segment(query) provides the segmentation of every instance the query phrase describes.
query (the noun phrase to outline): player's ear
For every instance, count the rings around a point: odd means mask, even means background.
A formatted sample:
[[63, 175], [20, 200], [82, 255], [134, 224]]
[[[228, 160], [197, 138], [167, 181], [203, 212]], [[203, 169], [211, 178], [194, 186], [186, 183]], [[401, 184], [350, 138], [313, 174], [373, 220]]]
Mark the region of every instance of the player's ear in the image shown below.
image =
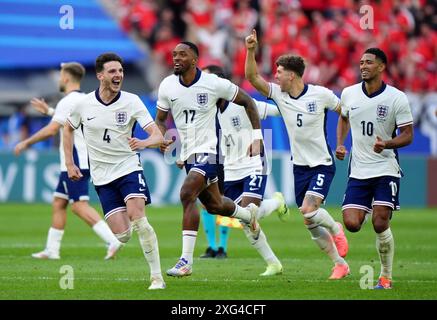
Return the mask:
[[96, 76], [98, 80], [102, 80], [103, 79], [103, 75], [100, 71], [99, 73], [96, 73]]
[[71, 78], [71, 75], [67, 73], [66, 73], [64, 77], [63, 76], [62, 81], [64, 84], [68, 84], [66, 83], [70, 82]]

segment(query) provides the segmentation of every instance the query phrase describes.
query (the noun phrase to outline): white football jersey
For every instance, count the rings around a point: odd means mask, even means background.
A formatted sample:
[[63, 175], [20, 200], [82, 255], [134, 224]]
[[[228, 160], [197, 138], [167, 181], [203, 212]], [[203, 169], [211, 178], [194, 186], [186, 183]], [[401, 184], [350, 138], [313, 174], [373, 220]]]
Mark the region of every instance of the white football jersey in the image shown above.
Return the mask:
[[89, 155], [91, 177], [94, 185], [103, 185], [132, 172], [142, 170], [139, 154], [135, 151], [131, 150], [128, 143], [128, 138], [133, 136], [133, 131], [136, 121], [144, 129], [154, 123], [153, 119], [144, 104], [137, 95], [122, 91], [117, 95], [111, 103], [105, 104], [101, 99], [97, 90], [86, 95], [85, 98], [78, 102], [67, 119], [72, 127], [78, 129], [82, 123], [83, 132]]
[[[253, 129], [244, 107], [231, 102], [227, 106], [223, 112], [219, 111], [217, 114], [221, 129], [220, 143], [221, 153], [224, 157], [224, 181], [234, 181], [239, 180], [254, 174], [258, 175], [270, 173], [270, 168], [266, 162], [263, 166], [263, 161], [260, 156], [251, 157], [247, 155], [247, 151], [253, 140]], [[267, 115], [272, 114], [269, 110], [276, 110], [276, 115], [280, 115], [278, 109], [273, 105], [267, 103], [254, 100], [256, 104], [261, 119], [265, 119]]]
[[315, 85], [305, 85], [303, 92], [296, 98], [291, 97], [288, 92], [282, 92], [279, 85], [274, 83], [269, 83], [270, 88], [268, 98], [272, 99], [278, 107], [284, 119], [288, 134], [293, 161], [294, 164], [304, 166], [314, 167], [320, 165], [332, 165], [334, 161], [332, 153], [327, 141], [326, 126], [326, 113], [328, 109], [335, 110], [339, 103], [338, 97], [330, 90], [324, 87]]
[[397, 157], [397, 152], [393, 149], [386, 149], [379, 153], [372, 151], [378, 135], [383, 140], [390, 140], [396, 135], [396, 128], [412, 124], [413, 119], [408, 100], [405, 94], [401, 91], [389, 85], [384, 84], [380, 90], [369, 96], [365, 91], [364, 82], [345, 88], [342, 93], [341, 98], [342, 115], [347, 116], [350, 122], [352, 139], [352, 146], [350, 162], [350, 177], [360, 179], [366, 179], [385, 175], [399, 177], [401, 176], [401, 171]]
[[165, 78], [161, 83], [159, 87], [157, 106], [159, 109], [166, 112], [171, 111], [181, 140], [181, 149], [180, 158], [183, 162], [191, 155], [197, 153], [207, 153], [216, 154], [217, 140], [216, 124], [217, 100], [221, 98], [232, 102], [238, 94], [238, 87], [226, 79], [220, 78], [216, 75], [203, 72], [198, 69], [195, 79], [191, 85], [186, 86], [180, 82], [179, 77], [175, 75], [171, 75]]
[[[80, 100], [84, 98], [85, 93], [77, 91], [72, 91], [60, 100], [57, 105], [52, 120], [62, 125], [64, 125], [75, 103]], [[81, 169], [89, 169], [88, 160], [88, 155], [86, 146], [83, 135], [81, 130], [75, 130], [74, 135], [73, 155], [75, 164]], [[63, 141], [62, 126], [60, 129], [60, 143], [59, 147], [60, 155], [60, 170], [66, 172], [67, 170], [65, 163], [65, 157], [63, 145]]]

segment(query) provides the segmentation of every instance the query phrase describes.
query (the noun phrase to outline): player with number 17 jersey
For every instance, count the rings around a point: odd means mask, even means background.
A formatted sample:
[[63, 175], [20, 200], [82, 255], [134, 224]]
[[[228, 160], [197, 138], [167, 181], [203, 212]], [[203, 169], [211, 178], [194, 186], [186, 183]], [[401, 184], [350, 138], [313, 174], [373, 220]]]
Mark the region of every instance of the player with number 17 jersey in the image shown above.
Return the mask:
[[226, 79], [220, 78], [213, 74], [209, 74], [197, 69], [196, 77], [192, 83], [188, 86], [181, 83], [178, 76], [174, 75], [169, 76], [163, 80], [159, 88], [157, 107], [161, 110], [167, 112], [171, 111], [180, 137], [182, 146], [181, 150], [180, 159], [185, 162], [191, 155], [199, 153], [217, 154], [217, 139], [216, 128], [217, 100], [221, 98], [228, 101], [232, 102], [235, 98], [238, 92], [238, 87]]

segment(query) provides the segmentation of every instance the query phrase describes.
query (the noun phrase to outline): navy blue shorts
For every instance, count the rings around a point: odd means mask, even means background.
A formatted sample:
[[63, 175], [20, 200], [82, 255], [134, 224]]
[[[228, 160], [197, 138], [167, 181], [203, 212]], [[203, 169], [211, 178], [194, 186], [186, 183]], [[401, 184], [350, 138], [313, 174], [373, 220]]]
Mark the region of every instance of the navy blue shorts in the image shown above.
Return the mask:
[[54, 193], [54, 196], [60, 198], [67, 200], [71, 203], [78, 201], [89, 201], [89, 185], [90, 173], [88, 169], [80, 169], [83, 176], [79, 181], [74, 181], [68, 178], [68, 173], [63, 170], [60, 174], [58, 184]]
[[393, 210], [400, 210], [399, 201], [400, 178], [389, 176], [382, 176], [368, 179], [361, 179], [349, 178], [345, 195], [342, 207], [342, 210], [353, 208], [365, 210], [367, 212], [372, 212], [373, 205], [386, 206], [390, 207]]
[[223, 164], [219, 163], [217, 166], [218, 184], [219, 190], [221, 194], [224, 194], [224, 168]]
[[207, 185], [209, 185], [218, 181], [218, 169], [217, 156], [216, 154], [202, 153], [197, 153], [192, 155], [184, 162], [187, 175], [191, 171], [197, 172], [201, 174], [205, 177]]
[[137, 197], [138, 198], [144, 198], [146, 205], [151, 203], [150, 193], [144, 176], [143, 171], [136, 171], [124, 176], [123, 176], [105, 185], [95, 186], [96, 191], [99, 197], [106, 220], [111, 215], [117, 212], [126, 211], [126, 202], [131, 198]]
[[325, 200], [328, 194], [330, 186], [335, 174], [336, 169], [335, 165], [327, 166], [322, 165], [314, 167], [293, 165], [293, 169], [294, 177], [295, 197], [298, 208], [302, 206], [305, 195], [308, 194], [316, 196], [321, 198]]
[[240, 180], [232, 181], [224, 181], [224, 196], [229, 198], [233, 200], [236, 204], [240, 203], [243, 197], [250, 197], [259, 199], [263, 200], [265, 190], [267, 182], [267, 175], [251, 175], [247, 177]]

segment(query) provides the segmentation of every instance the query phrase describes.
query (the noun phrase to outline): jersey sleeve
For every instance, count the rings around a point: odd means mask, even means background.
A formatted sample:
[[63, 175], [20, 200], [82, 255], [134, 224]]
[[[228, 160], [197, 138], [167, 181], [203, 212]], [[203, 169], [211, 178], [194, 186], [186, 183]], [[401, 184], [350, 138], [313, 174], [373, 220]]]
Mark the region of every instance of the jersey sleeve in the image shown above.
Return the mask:
[[170, 109], [170, 103], [167, 92], [166, 86], [166, 82], [164, 80], [160, 85], [158, 91], [158, 97], [157, 104], [157, 108], [163, 111], [168, 112]]
[[67, 121], [74, 129], [78, 129], [79, 128], [82, 121], [81, 112], [81, 104], [79, 103], [73, 103], [71, 107], [70, 112], [67, 117]]
[[62, 98], [58, 103], [55, 109], [55, 112], [52, 118], [52, 121], [54, 121], [60, 124], [60, 125], [64, 125], [66, 120], [69, 115], [70, 111], [72, 108], [71, 103], [68, 103], [65, 98]]
[[333, 91], [327, 88], [323, 88], [324, 92], [324, 99], [325, 97], [324, 106], [326, 108], [335, 111], [340, 102], [340, 100], [335, 94]]
[[133, 106], [134, 112], [132, 116], [138, 122], [141, 127], [141, 128], [145, 129], [149, 126], [154, 123], [154, 121], [147, 108], [138, 96], [135, 96], [133, 100]]
[[269, 92], [267, 98], [272, 99], [272, 100], [276, 101], [278, 100], [281, 93], [281, 90], [279, 85], [271, 82], [269, 84]]
[[218, 98], [221, 98], [231, 102], [233, 102], [237, 95], [239, 90], [239, 87], [234, 84], [230, 81], [229, 80], [217, 77], [216, 80], [216, 88], [215, 88]]
[[407, 96], [402, 92], [402, 93], [397, 100], [396, 98], [395, 104], [396, 116], [395, 114], [396, 119], [396, 123], [397, 127], [400, 127], [409, 125], [413, 124], [413, 118], [411, 110]]
[[341, 96], [340, 101], [341, 115], [345, 117], [349, 117], [349, 109], [346, 103], [346, 95], [345, 90], [343, 90]]
[[267, 116], [279, 116], [280, 114], [279, 110], [278, 109], [275, 105], [265, 102], [258, 101], [255, 99], [254, 98], [255, 104], [256, 104], [260, 119], [263, 120], [267, 118]]

